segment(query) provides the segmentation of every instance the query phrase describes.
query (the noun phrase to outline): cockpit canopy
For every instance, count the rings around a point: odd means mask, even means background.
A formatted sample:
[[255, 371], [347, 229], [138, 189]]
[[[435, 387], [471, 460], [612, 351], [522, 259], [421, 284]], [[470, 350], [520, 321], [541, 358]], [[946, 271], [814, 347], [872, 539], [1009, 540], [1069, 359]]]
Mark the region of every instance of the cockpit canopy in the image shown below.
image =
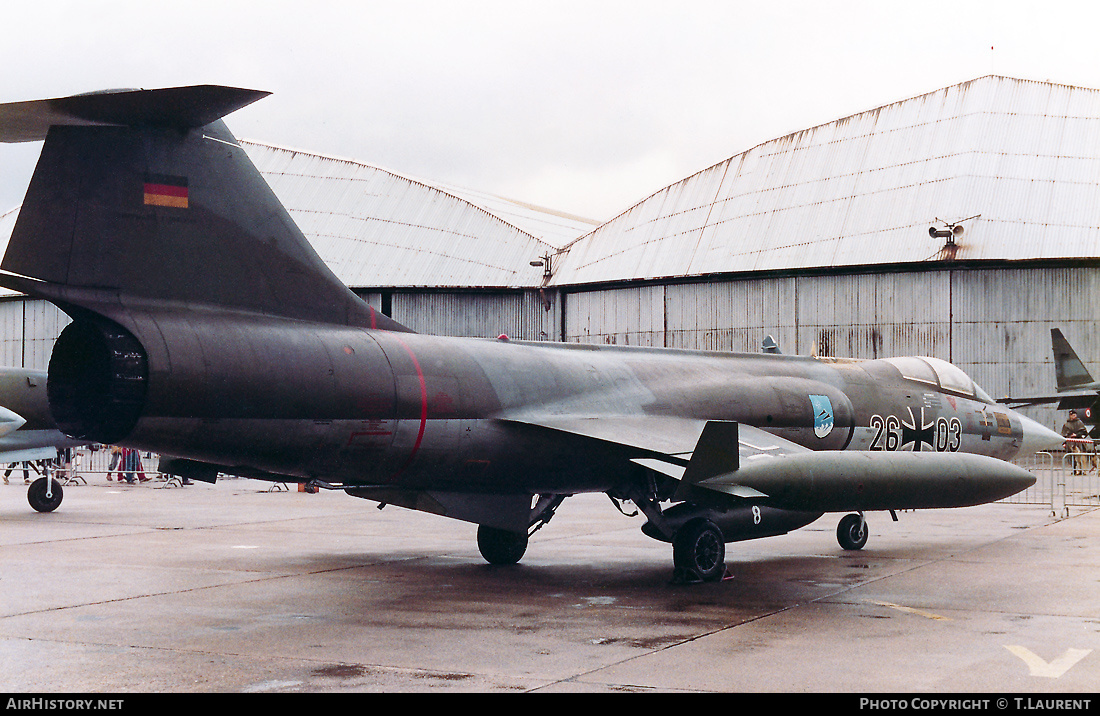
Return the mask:
[[945, 391], [957, 394], [990, 404], [995, 403], [989, 395], [960, 369], [945, 361], [931, 357], [900, 357], [883, 359], [898, 369], [904, 378], [938, 387]]

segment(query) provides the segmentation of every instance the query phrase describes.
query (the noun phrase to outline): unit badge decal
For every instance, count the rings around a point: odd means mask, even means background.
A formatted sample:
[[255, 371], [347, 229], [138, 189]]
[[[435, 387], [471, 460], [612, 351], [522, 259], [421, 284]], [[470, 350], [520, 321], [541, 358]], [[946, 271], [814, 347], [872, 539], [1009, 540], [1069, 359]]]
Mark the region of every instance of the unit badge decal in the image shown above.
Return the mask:
[[814, 412], [814, 429], [815, 435], [819, 438], [824, 438], [829, 435], [833, 428], [834, 420], [831, 402], [828, 396], [822, 395], [808, 395]]

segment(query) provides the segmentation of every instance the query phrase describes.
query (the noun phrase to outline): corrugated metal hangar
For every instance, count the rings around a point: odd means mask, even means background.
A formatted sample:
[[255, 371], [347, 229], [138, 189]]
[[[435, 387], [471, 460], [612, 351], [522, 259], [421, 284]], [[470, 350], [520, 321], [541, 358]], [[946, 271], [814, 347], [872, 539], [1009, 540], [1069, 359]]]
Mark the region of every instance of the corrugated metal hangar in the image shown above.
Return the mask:
[[[653, 194], [604, 225], [502, 198], [413, 179], [370, 165], [250, 142], [241, 142], [299, 225], [337, 275], [378, 308], [414, 330], [432, 333], [744, 351], [758, 351], [764, 336], [773, 335], [784, 352], [863, 358], [924, 354], [954, 362], [994, 396], [1048, 392], [1054, 387], [1049, 328], [1059, 327], [1089, 366], [1100, 366], [1100, 338], [1096, 332], [1100, 271], [1100, 91], [989, 75], [762, 143]], [[44, 303], [11, 297], [0, 305], [0, 363], [42, 368], [66, 318]], [[1061, 423], [1051, 408], [1035, 408], [1030, 414], [1052, 427]], [[17, 212], [0, 215], [0, 239], [9, 236]]]

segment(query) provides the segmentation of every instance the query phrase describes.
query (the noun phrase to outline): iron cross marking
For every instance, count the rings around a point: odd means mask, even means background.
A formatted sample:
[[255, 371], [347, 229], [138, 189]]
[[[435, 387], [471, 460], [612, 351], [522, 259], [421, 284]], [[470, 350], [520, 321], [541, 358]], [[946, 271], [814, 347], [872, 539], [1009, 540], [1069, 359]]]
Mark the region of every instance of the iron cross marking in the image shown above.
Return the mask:
[[928, 445], [930, 450], [935, 450], [935, 421], [933, 420], [926, 425], [924, 421], [924, 407], [920, 408], [921, 417], [919, 427], [911, 407], [908, 409], [910, 417], [910, 422], [901, 421], [902, 427], [902, 445], [913, 444], [913, 451], [922, 451], [924, 443]]

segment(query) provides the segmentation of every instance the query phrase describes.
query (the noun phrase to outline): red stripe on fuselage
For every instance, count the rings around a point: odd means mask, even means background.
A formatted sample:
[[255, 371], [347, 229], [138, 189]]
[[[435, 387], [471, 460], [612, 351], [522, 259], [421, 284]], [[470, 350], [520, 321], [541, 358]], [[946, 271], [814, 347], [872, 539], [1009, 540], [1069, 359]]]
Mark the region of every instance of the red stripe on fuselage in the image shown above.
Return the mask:
[[423, 371], [415, 354], [405, 342], [394, 336], [398, 343], [405, 349], [412, 361], [418, 377], [421, 395], [421, 408], [420, 423], [416, 440], [408, 458], [394, 476], [395, 481], [407, 468], [419, 450], [425, 431], [428, 408], [426, 383]]

